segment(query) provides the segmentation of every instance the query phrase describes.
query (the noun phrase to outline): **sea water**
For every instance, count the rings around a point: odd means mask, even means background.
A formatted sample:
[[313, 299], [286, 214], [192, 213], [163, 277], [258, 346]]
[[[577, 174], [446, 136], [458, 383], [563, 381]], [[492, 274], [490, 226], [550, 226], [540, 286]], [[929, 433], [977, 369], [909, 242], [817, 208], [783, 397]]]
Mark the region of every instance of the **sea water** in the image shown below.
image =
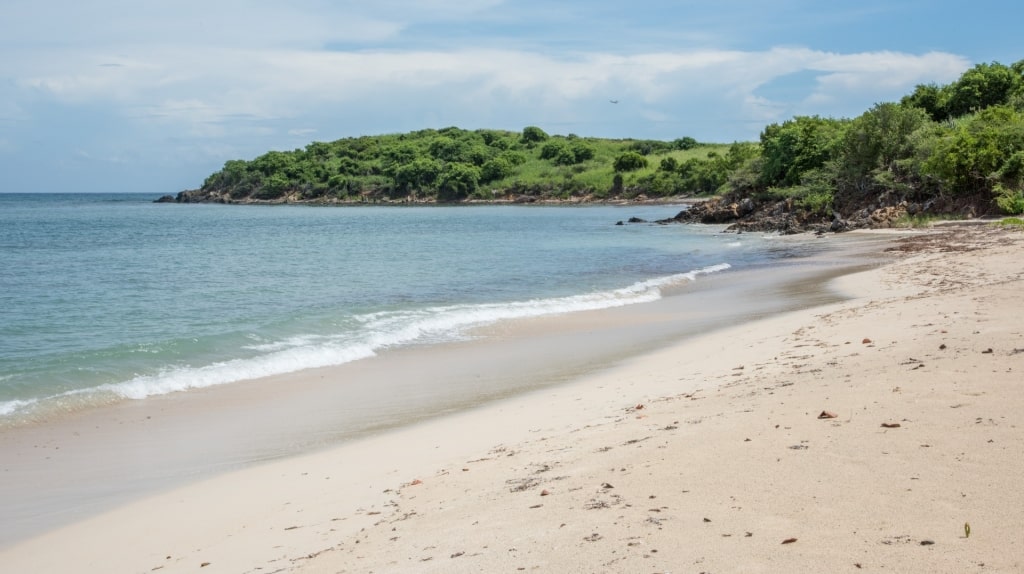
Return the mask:
[[449, 342], [470, 336], [475, 328], [517, 318], [548, 316], [649, 302], [703, 276], [772, 265], [793, 255], [768, 236], [723, 234], [719, 226], [616, 224], [631, 217], [652, 220], [674, 216], [680, 206], [597, 206], [569, 207], [496, 205], [408, 207], [382, 206], [338, 207], [157, 204], [151, 194], [0, 194], [0, 427], [109, 404], [361, 360], [398, 347]]

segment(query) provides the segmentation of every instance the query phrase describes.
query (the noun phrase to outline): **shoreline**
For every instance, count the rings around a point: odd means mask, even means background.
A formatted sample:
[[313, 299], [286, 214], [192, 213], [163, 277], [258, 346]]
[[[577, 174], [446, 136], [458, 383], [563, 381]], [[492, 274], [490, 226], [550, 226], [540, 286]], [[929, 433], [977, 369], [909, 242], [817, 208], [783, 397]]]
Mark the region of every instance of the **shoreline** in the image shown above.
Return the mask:
[[788, 262], [786, 270], [747, 270], [705, 276], [652, 303], [505, 322], [478, 329], [478, 339], [438, 345], [416, 345], [387, 351], [380, 356], [349, 363], [97, 407], [5, 429], [0, 434], [0, 448], [6, 453], [5, 480], [0, 486], [0, 509], [7, 518], [0, 529], [0, 548], [60, 526], [181, 485], [268, 461], [310, 452], [542, 388], [562, 384], [621, 361], [708, 330], [762, 316], [839, 299], [822, 286], [827, 278], [862, 263], [863, 241], [779, 238], [780, 248], [801, 254]]
[[307, 453], [543, 388], [559, 385], [702, 332], [762, 316], [840, 299], [823, 286], [829, 277], [866, 263], [861, 259], [873, 241], [848, 239], [777, 238], [779, 249], [791, 254], [783, 269], [734, 270], [701, 277], [654, 302], [498, 323], [480, 328], [469, 341], [393, 348], [378, 356], [354, 362], [83, 409], [4, 428], [0, 433], [0, 450], [5, 451], [4, 480], [0, 485], [0, 510], [6, 517], [0, 528], [0, 549], [65, 524], [198, 480], [273, 460]]
[[[840, 278], [832, 283], [856, 299], [725, 327], [591, 373], [576, 380], [313, 453], [232, 472], [137, 502], [0, 550], [0, 562], [42, 570], [192, 571], [207, 561], [211, 571], [369, 571], [532, 568], [614, 570], [643, 566], [694, 563], [686, 549], [699, 546], [707, 570], [742, 570], [756, 567], [808, 569], [835, 555], [821, 549], [783, 553], [760, 534], [786, 530], [803, 541], [823, 539], [834, 519], [863, 524], [865, 509], [844, 495], [824, 517], [808, 511], [808, 501], [829, 491], [821, 484], [823, 468], [857, 471], [841, 483], [864, 500], [875, 500], [863, 468], [876, 468], [877, 447], [867, 455], [845, 443], [897, 432], [878, 429], [882, 399], [899, 399], [921, 391], [905, 381], [897, 394], [887, 374], [937, 377], [950, 370], [930, 366], [954, 359], [977, 326], [950, 320], [944, 340], [954, 352], [935, 358], [917, 352], [920, 370], [890, 357], [914, 352], [899, 328], [926, 329], [927, 320], [905, 326], [911, 311], [929, 310], [942, 296], [959, 305], [978, 297], [1010, 297], [1002, 291], [985, 295], [986, 283], [1004, 276], [1002, 290], [1021, 281], [1020, 272], [988, 270], [984, 265], [1011, 246], [987, 246], [984, 259], [957, 251], [919, 255], [887, 267]], [[1013, 523], [1003, 523], [983, 490], [1011, 482], [1015, 473], [972, 460], [979, 478], [968, 482], [990, 538], [979, 536], [993, 572], [1013, 570]], [[949, 443], [974, 438], [973, 427], [959, 428], [957, 436], [935, 425], [927, 449], [917, 444], [890, 449], [900, 466], [912, 464], [913, 455], [947, 453]], [[1018, 397], [977, 396], [954, 411], [962, 417], [975, 414], [980, 401], [992, 413], [1020, 407]], [[908, 527], [892, 529], [891, 545], [871, 540], [896, 565], [912, 546]], [[843, 363], [858, 361], [860, 369], [882, 378], [863, 389], [844, 384]], [[1020, 448], [1020, 437], [1007, 424], [985, 426], [1000, 448]], [[973, 352], [970, 357], [1019, 362], [1012, 343], [1024, 347], [1018, 332], [988, 358]], [[936, 545], [925, 553], [967, 552], [951, 536], [934, 534]], [[748, 481], [754, 477], [787, 487], [759, 497]], [[838, 397], [846, 397], [845, 411], [833, 422], [814, 420], [819, 410], [844, 410]], [[1020, 495], [999, 492], [1013, 521]], [[736, 516], [745, 517], [757, 543], [738, 548], [746, 537]], [[1009, 318], [996, 316], [985, 326], [1005, 329]], [[931, 487], [942, 471], [921, 467]], [[915, 422], [930, 422], [931, 411], [914, 414]], [[984, 274], [957, 270], [963, 265], [980, 266]], [[738, 434], [747, 433], [758, 448], [750, 449]], [[903, 508], [907, 503], [895, 495], [886, 501]], [[1022, 245], [1018, 235], [1004, 234], [1016, 247]], [[946, 492], [930, 492], [951, 506]], [[990, 384], [1007, 384], [1003, 371]], [[939, 248], [960, 245], [947, 237]], [[835, 372], [822, 389], [825, 370]], [[859, 342], [870, 334], [877, 344]], [[67, 551], [45, 553], [56, 545]]]

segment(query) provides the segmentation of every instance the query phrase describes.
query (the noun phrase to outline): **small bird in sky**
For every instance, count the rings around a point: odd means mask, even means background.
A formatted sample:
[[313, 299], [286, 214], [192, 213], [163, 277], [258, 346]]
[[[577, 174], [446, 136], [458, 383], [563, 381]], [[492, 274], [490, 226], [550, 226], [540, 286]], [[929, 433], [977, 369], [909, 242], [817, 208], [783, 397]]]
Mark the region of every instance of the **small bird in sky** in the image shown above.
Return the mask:
[[609, 102], [613, 104], [615, 104], [619, 103], [619, 100], [615, 99], [610, 99]]

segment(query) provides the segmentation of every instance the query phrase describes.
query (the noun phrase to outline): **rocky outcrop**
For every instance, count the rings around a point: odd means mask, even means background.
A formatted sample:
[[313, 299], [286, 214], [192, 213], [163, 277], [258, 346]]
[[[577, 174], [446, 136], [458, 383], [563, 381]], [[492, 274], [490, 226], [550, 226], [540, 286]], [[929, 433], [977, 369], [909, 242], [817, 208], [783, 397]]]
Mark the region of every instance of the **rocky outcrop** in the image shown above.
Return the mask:
[[673, 217], [655, 222], [660, 224], [681, 223], [730, 224], [725, 231], [740, 232], [776, 232], [781, 234], [840, 232], [856, 229], [893, 227], [908, 214], [921, 213], [923, 208], [919, 205], [900, 202], [890, 205], [868, 205], [845, 217], [836, 211], [828, 217], [797, 207], [792, 200], [759, 203], [750, 197], [740, 198], [725, 196], [694, 205]]

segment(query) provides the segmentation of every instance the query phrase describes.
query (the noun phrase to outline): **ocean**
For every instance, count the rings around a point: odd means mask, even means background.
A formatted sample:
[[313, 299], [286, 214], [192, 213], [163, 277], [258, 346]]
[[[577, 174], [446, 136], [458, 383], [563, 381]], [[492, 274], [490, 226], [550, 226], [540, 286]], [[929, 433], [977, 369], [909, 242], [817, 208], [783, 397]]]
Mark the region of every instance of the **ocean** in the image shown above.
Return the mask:
[[520, 206], [516, 205], [311, 207], [155, 204], [152, 194], [0, 194], [0, 472], [0, 547], [138, 498], [233, 469], [309, 452], [567, 382], [693, 335], [782, 312], [840, 300], [826, 280], [868, 263], [849, 253], [839, 257], [834, 238], [787, 238], [769, 234], [722, 234], [723, 226], [615, 224], [633, 217], [651, 221], [671, 217], [684, 207], [667, 205]]
[[717, 227], [615, 223], [634, 217], [650, 220], [674, 216], [679, 206], [536, 207], [532, 206], [367, 207], [255, 206], [155, 204], [151, 195], [53, 194], [0, 194], [0, 423], [10, 425], [79, 409], [365, 359], [391, 348], [459, 340], [474, 327], [507, 320], [637, 304], [661, 298], [667, 288], [700, 280], [700, 276], [771, 264], [773, 259], [793, 255], [763, 236], [722, 234]]

